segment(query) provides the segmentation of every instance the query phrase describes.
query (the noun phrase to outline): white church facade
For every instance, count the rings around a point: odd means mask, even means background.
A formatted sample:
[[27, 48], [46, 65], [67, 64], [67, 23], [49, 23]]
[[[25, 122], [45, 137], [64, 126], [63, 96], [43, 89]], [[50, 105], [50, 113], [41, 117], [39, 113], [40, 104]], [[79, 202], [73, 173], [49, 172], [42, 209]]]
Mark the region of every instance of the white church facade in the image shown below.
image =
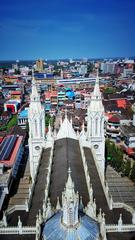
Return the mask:
[[[32, 91], [31, 98], [28, 115], [29, 129], [29, 150], [30, 154], [29, 157], [30, 165], [30, 169], [32, 180], [34, 180], [34, 178], [42, 150], [42, 148], [45, 148], [49, 146], [50, 138], [51, 136], [51, 142], [55, 139], [70, 138], [77, 139], [78, 137], [74, 131], [72, 124], [67, 118], [67, 114], [66, 113], [65, 118], [56, 136], [51, 132], [50, 125], [49, 128], [49, 134], [45, 135], [45, 115], [44, 108], [41, 106], [40, 97], [37, 91], [35, 81], [33, 76], [32, 85]], [[101, 173], [101, 174], [104, 179], [105, 159], [105, 148], [104, 125], [104, 106], [103, 108], [101, 93], [99, 87], [99, 78], [97, 72], [97, 76], [94, 89], [88, 109], [88, 113], [87, 132], [83, 136], [83, 141], [81, 141], [82, 145], [92, 148], [95, 153], [97, 164]], [[82, 139], [81, 133], [79, 138]]]

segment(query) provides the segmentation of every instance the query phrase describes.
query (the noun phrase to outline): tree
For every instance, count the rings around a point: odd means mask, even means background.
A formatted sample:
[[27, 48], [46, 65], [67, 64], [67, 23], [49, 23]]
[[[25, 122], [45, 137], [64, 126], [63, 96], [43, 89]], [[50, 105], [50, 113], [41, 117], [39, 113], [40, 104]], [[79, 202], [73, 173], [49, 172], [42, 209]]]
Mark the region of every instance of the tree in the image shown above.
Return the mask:
[[104, 91], [104, 93], [109, 94], [117, 93], [116, 92], [116, 88], [110, 87], [106, 88]]
[[49, 114], [46, 114], [45, 119], [45, 126], [48, 127], [50, 122], [51, 127], [53, 127], [55, 119], [54, 115], [52, 118]]
[[125, 176], [129, 176], [131, 169], [131, 161], [127, 160], [124, 165], [124, 174]]
[[8, 130], [14, 126], [17, 125], [17, 115], [13, 115], [13, 116], [9, 122], [8, 122], [7, 126], [7, 130]]
[[118, 172], [122, 171], [124, 162], [123, 159], [123, 153], [121, 149], [117, 147], [114, 148], [116, 148], [115, 163], [115, 168]]
[[120, 172], [122, 170], [124, 162], [123, 161], [123, 153], [121, 149], [115, 146], [115, 143], [110, 141], [111, 140], [107, 140], [106, 143], [106, 158], [108, 163], [115, 169], [116, 169], [116, 171]]
[[135, 161], [131, 170], [130, 178], [134, 181], [135, 181]]
[[89, 64], [88, 62], [87, 68], [87, 72], [88, 74], [92, 72], [93, 72], [94, 65], [92, 65], [94, 64], [90, 62]]

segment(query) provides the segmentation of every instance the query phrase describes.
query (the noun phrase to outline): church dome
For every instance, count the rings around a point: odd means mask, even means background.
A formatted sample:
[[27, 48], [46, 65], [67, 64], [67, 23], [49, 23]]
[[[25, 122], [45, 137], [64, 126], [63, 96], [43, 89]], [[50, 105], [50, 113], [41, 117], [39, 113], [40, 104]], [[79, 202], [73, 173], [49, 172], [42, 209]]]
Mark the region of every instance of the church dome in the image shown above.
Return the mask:
[[80, 217], [79, 221], [77, 225], [73, 227], [66, 227], [62, 222], [62, 211], [59, 211], [49, 219], [45, 224], [42, 235], [44, 240], [68, 240], [72, 239], [73, 240], [79, 240], [77, 239], [84, 240], [96, 240], [100, 239], [99, 236], [99, 227], [98, 223], [91, 218], [84, 214], [85, 213], [80, 213], [79, 216]]

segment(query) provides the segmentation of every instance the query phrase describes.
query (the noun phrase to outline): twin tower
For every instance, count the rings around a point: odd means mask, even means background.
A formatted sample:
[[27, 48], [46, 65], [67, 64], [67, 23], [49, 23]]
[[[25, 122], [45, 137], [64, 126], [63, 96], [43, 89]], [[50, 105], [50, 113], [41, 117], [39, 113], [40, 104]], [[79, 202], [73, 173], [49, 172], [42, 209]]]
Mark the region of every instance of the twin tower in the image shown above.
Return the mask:
[[[102, 103], [102, 99], [100, 90], [99, 85], [99, 81], [98, 72], [97, 75], [94, 90], [91, 96], [91, 100], [87, 110], [88, 115], [87, 122], [87, 133], [85, 133], [86, 137], [86, 139], [84, 139], [84, 144], [83, 144], [85, 147], [85, 144], [92, 149], [95, 155], [94, 159], [96, 159], [97, 163], [97, 167], [99, 168], [102, 175], [104, 176], [105, 160], [104, 152], [105, 148], [104, 125], [104, 107]], [[45, 112], [44, 108], [41, 104], [40, 100], [40, 96], [37, 91], [35, 80], [33, 75], [32, 82], [32, 91], [30, 99], [30, 104], [28, 113], [29, 131], [29, 154], [30, 168], [30, 172], [33, 182], [35, 177], [39, 161], [41, 154], [43, 148], [46, 148], [47, 144], [47, 140], [45, 134]]]

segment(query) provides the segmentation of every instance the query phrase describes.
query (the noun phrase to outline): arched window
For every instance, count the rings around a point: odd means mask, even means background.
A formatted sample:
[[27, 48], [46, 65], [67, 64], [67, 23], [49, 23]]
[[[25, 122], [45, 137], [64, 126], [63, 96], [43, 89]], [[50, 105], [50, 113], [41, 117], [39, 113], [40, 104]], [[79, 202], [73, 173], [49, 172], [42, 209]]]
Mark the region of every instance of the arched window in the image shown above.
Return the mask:
[[98, 133], [98, 118], [96, 118], [95, 121], [95, 135], [99, 134]]
[[42, 125], [42, 119], [40, 119], [40, 132], [41, 138], [43, 136]]
[[35, 118], [35, 133], [36, 137], [38, 134], [37, 121]]

